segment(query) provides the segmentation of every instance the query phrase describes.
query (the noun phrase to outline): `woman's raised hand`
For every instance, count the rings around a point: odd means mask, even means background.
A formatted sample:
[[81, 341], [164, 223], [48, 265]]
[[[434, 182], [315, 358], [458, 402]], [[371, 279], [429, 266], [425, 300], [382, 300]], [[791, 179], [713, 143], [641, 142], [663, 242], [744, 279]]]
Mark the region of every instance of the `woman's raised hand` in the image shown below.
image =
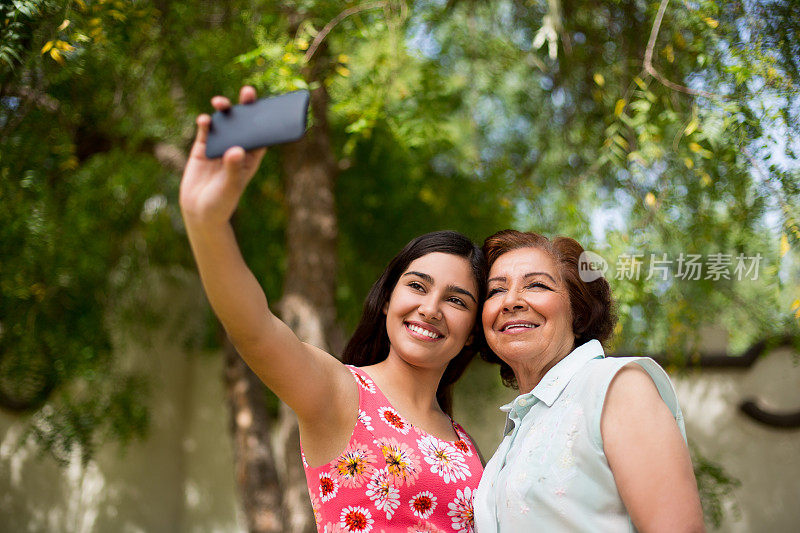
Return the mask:
[[[266, 151], [265, 147], [247, 152], [242, 147], [230, 147], [221, 158], [208, 159], [205, 154], [211, 118], [207, 113], [197, 117], [198, 131], [180, 184], [180, 205], [186, 222], [207, 223], [227, 223], [234, 212], [245, 188], [254, 175]], [[250, 103], [256, 100], [256, 90], [250, 86], [243, 86], [239, 92], [239, 103]], [[214, 96], [210, 102], [216, 110], [224, 110], [231, 107], [230, 99], [221, 96]]]
[[[270, 311], [266, 295], [242, 256], [230, 220], [245, 188], [254, 175], [265, 153], [265, 148], [245, 152], [241, 147], [230, 147], [221, 158], [208, 159], [205, 154], [211, 116], [201, 114], [197, 119], [198, 131], [180, 184], [180, 205], [189, 241], [208, 300], [238, 352], [260, 379], [297, 414], [304, 434], [312, 441], [326, 445], [331, 442], [346, 444], [357, 414], [358, 392], [350, 372], [339, 360], [320, 349], [302, 342], [293, 331]], [[255, 89], [246, 86], [240, 90], [239, 103], [253, 102], [256, 98]], [[232, 105], [227, 98], [217, 96], [210, 101], [216, 110], [224, 110]], [[298, 375], [303, 377], [303, 387], [298, 387]], [[326, 398], [325, 407], [321, 406], [318, 398]]]

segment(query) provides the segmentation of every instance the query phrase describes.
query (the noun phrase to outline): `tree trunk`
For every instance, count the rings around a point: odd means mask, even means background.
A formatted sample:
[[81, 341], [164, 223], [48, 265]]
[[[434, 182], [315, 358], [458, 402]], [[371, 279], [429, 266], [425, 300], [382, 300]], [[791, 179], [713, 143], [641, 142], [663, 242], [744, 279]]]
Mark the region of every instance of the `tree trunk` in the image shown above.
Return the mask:
[[[282, 169], [285, 183], [288, 218], [287, 225], [287, 268], [279, 311], [281, 318], [303, 341], [338, 355], [344, 347], [344, 338], [336, 323], [335, 293], [337, 254], [336, 242], [338, 230], [334, 186], [338, 168], [331, 146], [327, 118], [329, 99], [324, 83], [324, 72], [330, 67], [324, 42], [311, 61], [305, 72], [307, 82], [319, 85], [311, 93], [310, 102], [312, 125], [301, 140], [281, 148]], [[257, 411], [253, 404], [250, 411], [255, 415], [250, 424], [260, 429], [258, 434], [251, 433], [252, 446], [261, 446], [264, 452], [260, 466], [243, 464], [250, 458], [258, 460], [258, 456], [247, 456], [248, 446], [236, 433], [237, 461], [237, 478], [251, 531], [263, 531], [255, 528], [260, 516], [280, 530], [295, 533], [314, 533], [316, 529], [300, 454], [298, 423], [294, 413], [282, 402], [272, 429], [272, 440], [267, 434], [269, 428], [268, 413]], [[305, 17], [286, 5], [284, 11], [294, 32]], [[265, 475], [260, 483], [257, 476], [248, 477], [244, 474], [254, 469]], [[256, 377], [251, 375], [248, 386], [254, 389]], [[270, 449], [275, 451], [274, 462], [270, 463]], [[275, 484], [274, 473], [279, 477], [280, 485]], [[279, 514], [275, 509], [275, 504], [282, 506]], [[247, 369], [237, 356], [237, 363]]]
[[[282, 156], [288, 210], [287, 243], [288, 264], [280, 310], [282, 318], [302, 340], [330, 352], [337, 353], [342, 349], [341, 334], [337, 332], [335, 299], [337, 222], [334, 197], [334, 187], [337, 168], [330, 144], [327, 119], [329, 97], [322, 83], [318, 88], [312, 91], [310, 104], [313, 116], [313, 124], [302, 140], [284, 147]], [[299, 451], [299, 438], [296, 418], [288, 407], [281, 405], [275, 446], [283, 455], [284, 506], [287, 530], [295, 532], [314, 532], [315, 527]], [[309, 75], [310, 81], [318, 78], [313, 71]]]
[[235, 348], [226, 337], [224, 343], [226, 389], [231, 413], [231, 431], [233, 438], [235, 477], [247, 524], [249, 533], [277, 533], [287, 531], [284, 526], [282, 504], [282, 490], [270, 438], [271, 426], [270, 416], [266, 408], [266, 393], [265, 386], [240, 357]]

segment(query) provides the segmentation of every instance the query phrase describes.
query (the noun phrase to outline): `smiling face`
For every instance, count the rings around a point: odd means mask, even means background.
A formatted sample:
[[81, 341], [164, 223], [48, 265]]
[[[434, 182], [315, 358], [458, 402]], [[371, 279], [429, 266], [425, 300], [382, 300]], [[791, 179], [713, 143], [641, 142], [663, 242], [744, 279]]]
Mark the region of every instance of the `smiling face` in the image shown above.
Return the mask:
[[536, 383], [547, 370], [572, 351], [575, 341], [572, 325], [572, 317], [568, 292], [555, 261], [550, 254], [538, 248], [527, 247], [511, 250], [498, 257], [490, 268], [487, 297], [483, 307], [482, 320], [485, 337], [490, 348], [513, 369], [522, 390], [527, 384]]
[[384, 310], [386, 317], [386, 326], [390, 344], [390, 356], [398, 356], [409, 364], [429, 368], [443, 368], [460, 352], [469, 339], [476, 320], [478, 291], [477, 284], [468, 261], [464, 258], [450, 254], [435, 252], [420, 257], [410, 263], [399, 279]]

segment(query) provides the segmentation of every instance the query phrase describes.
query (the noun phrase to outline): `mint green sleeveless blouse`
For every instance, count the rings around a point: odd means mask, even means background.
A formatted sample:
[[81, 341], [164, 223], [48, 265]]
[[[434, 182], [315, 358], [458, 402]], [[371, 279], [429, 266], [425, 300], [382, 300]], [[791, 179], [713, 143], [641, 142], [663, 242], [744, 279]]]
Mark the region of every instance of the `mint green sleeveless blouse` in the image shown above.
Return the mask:
[[554, 366], [531, 392], [519, 396], [511, 403], [500, 408], [507, 413], [505, 437], [486, 466], [474, 499], [476, 533], [557, 532], [630, 532], [635, 531], [621, 499], [603, 450], [600, 423], [606, 393], [613, 378], [620, 369], [631, 363], [639, 364], [652, 378], [661, 396], [673, 414], [685, 439], [683, 416], [670, 380], [662, 368], [652, 359], [643, 357], [605, 358], [600, 341], [592, 340], [580, 346]]

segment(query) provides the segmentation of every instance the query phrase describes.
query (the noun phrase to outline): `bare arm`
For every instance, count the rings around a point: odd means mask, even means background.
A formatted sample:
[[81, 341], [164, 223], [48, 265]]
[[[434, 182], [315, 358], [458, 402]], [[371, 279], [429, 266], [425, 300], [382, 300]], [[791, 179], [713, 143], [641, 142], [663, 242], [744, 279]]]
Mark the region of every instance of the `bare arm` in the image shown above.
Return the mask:
[[[339, 361], [322, 350], [301, 342], [291, 330], [270, 311], [265, 294], [242, 257], [230, 221], [245, 188], [255, 173], [265, 153], [265, 149], [246, 152], [239, 147], [229, 148], [221, 159], [206, 159], [205, 148], [210, 122], [208, 114], [197, 118], [198, 132], [181, 182], [180, 204], [189, 239], [207, 297], [241, 356], [265, 384], [295, 411], [302, 423], [320, 429], [322, 434], [348, 420], [351, 408], [355, 412], [357, 393], [349, 372]], [[253, 87], [243, 87], [240, 93], [240, 101], [244, 103], [256, 100]], [[211, 102], [217, 110], [231, 106], [226, 98], [216, 97]], [[302, 378], [302, 387], [297, 385]]]
[[643, 533], [656, 532], [704, 532], [703, 516], [689, 452], [675, 420], [646, 371], [636, 364], [631, 364], [620, 370], [609, 387], [601, 420], [601, 430], [605, 452], [621, 497], [636, 528]]

